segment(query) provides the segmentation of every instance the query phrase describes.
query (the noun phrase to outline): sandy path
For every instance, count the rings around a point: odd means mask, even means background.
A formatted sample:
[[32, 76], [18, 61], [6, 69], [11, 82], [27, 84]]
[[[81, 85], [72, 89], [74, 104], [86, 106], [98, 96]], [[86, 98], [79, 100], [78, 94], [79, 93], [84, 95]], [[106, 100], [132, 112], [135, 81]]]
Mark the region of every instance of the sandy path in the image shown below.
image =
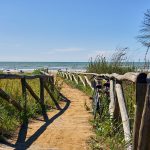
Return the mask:
[[[8, 147], [7, 148], [13, 148], [11, 147], [18, 149], [28, 149], [26, 148], [37, 150], [84, 150], [88, 148], [87, 140], [89, 139], [92, 134], [91, 127], [89, 123], [89, 118], [90, 120], [91, 114], [84, 108], [85, 101], [88, 102], [90, 101], [88, 97], [83, 93], [80, 91], [76, 89], [71, 88], [67, 85], [64, 83], [61, 93], [69, 100], [64, 100], [61, 105], [62, 109], [61, 111], [55, 110], [52, 112], [48, 112], [48, 116], [49, 120], [45, 123], [42, 118], [38, 120], [34, 120], [28, 124], [28, 127], [26, 131], [26, 129], [22, 130], [21, 137], [17, 144], [15, 145], [16, 141], [11, 141], [12, 144], [6, 144], [10, 146]], [[6, 149], [6, 147], [6, 145], [0, 145], [0, 149]]]

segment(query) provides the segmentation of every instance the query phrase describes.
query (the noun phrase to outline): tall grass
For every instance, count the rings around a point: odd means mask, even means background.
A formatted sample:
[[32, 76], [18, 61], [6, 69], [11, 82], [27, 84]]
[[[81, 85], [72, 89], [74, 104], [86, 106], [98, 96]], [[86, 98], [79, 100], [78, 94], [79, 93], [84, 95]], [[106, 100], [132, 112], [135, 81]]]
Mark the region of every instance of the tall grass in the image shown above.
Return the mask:
[[[93, 150], [101, 150], [106, 149], [117, 150], [124, 149], [127, 143], [125, 143], [124, 138], [123, 127], [121, 117], [119, 112], [119, 118], [118, 120], [110, 119], [109, 108], [109, 101], [103, 94], [101, 98], [104, 108], [103, 113], [101, 118], [98, 117], [94, 120], [93, 118], [91, 121], [96, 136], [93, 136], [89, 142]], [[110, 60], [103, 56], [98, 56], [94, 59], [95, 60], [91, 59], [88, 66], [87, 67], [87, 72], [92, 73], [96, 73], [101, 74], [110, 73], [108, 74], [114, 73], [123, 74], [127, 72], [134, 72], [135, 68], [134, 63], [129, 66], [127, 62], [126, 52], [126, 48], [117, 50], [113, 55], [112, 55]], [[135, 95], [135, 84], [132, 83], [128, 81], [123, 81], [122, 84], [125, 98], [125, 102], [126, 104], [129, 117], [131, 129], [131, 133], [133, 128], [134, 115]], [[76, 85], [75, 82], [66, 80], [64, 81], [72, 86], [72, 87], [77, 88], [81, 90], [90, 96], [92, 96], [92, 92], [91, 88], [87, 88], [85, 87], [81, 84]], [[89, 80], [92, 78], [88, 76]]]
[[[24, 117], [22, 112], [20, 112], [13, 107], [14, 106], [10, 104], [0, 97], [0, 137], [6, 137], [11, 136], [14, 131], [18, 128], [23, 121], [23, 117]], [[19, 102], [21, 106], [24, 106], [24, 101], [22, 97], [22, 92], [21, 81], [18, 79], [13, 80], [9, 79], [1, 79], [0, 82], [0, 88], [1, 88], [13, 98]], [[26, 114], [28, 119], [30, 118], [34, 118], [42, 114], [42, 111], [41, 106], [31, 95], [27, 89], [27, 114]], [[31, 87], [38, 97], [40, 97], [40, 84], [39, 79], [31, 79], [33, 80], [28, 79], [27, 82]], [[47, 110], [49, 108], [54, 108], [55, 106], [52, 100], [46, 90], [44, 92], [44, 97], [45, 99], [44, 102]], [[56, 83], [56, 90], [55, 88], [53, 94], [55, 98], [59, 103], [60, 96], [59, 98], [59, 90], [61, 85], [58, 84], [60, 83]]]
[[[105, 101], [104, 106], [105, 106], [105, 110], [103, 114], [103, 119], [101, 119], [97, 118], [96, 120], [92, 120], [92, 124], [94, 128], [96, 135], [91, 141], [92, 150], [93, 149], [108, 149], [117, 150], [124, 149], [125, 145], [125, 143], [123, 133], [123, 126], [121, 120], [122, 119], [116, 120], [111, 120], [108, 111], [109, 104]], [[87, 68], [87, 72], [97, 73], [101, 74], [110, 73], [108, 74], [114, 73], [123, 74], [127, 72], [134, 72], [135, 68], [134, 63], [129, 66], [127, 62], [126, 52], [126, 48], [122, 49], [117, 49], [117, 51], [112, 55], [110, 60], [106, 59], [106, 57], [102, 56], [98, 56], [94, 59], [95, 60], [91, 59]], [[122, 82], [127, 109], [130, 121], [131, 129], [131, 133], [133, 128], [134, 115], [135, 95], [135, 84], [132, 83], [128, 81], [124, 81]], [[113, 125], [115, 121], [115, 126], [112, 126]]]
[[87, 67], [87, 72], [97, 73], [101, 74], [102, 73], [108, 73], [110, 74], [116, 72], [114, 73], [125, 74], [123, 73], [134, 71], [135, 69], [134, 63], [133, 63], [129, 65], [129, 63], [127, 63], [126, 53], [125, 48], [123, 49], [117, 49], [111, 57], [111, 58], [108, 62], [108, 59], [102, 55], [95, 56], [97, 57], [93, 60], [93, 58], [91, 58]]
[[[103, 150], [107, 149], [116, 150], [124, 149], [124, 148], [126, 144], [124, 140], [124, 136], [122, 124], [121, 119], [116, 121], [117, 120], [110, 119], [109, 108], [109, 101], [108, 97], [105, 96], [107, 95], [101, 95], [101, 104], [102, 102], [104, 107], [102, 117], [100, 119], [98, 115], [97, 118], [95, 120], [93, 119], [90, 120], [92, 126], [96, 136], [91, 137], [90, 141], [89, 139], [89, 144], [93, 150]], [[128, 104], [129, 110], [130, 120], [132, 123], [133, 126], [133, 114], [134, 96], [135, 96], [134, 93], [130, 93], [134, 87], [135, 86], [131, 83], [128, 83], [128, 84], [131, 88], [128, 89], [127, 86], [124, 87], [127, 93], [128, 93], [126, 101]], [[80, 90], [87, 94], [87, 95], [91, 97], [93, 93], [93, 92], [90, 87], [85, 87], [81, 84], [79, 82], [78, 86], [74, 81], [72, 81], [65, 79], [64, 81], [72, 87]], [[89, 104], [88, 107], [85, 101], [85, 109], [90, 110], [90, 112], [92, 112], [92, 108], [89, 108]], [[120, 114], [119, 113], [119, 118], [121, 118]], [[125, 81], [123, 84], [127, 84]]]
[[[90, 144], [93, 150], [106, 149], [116, 150], [125, 149], [127, 143], [124, 140], [124, 135], [123, 126], [121, 118], [121, 116], [120, 112], [117, 120], [113, 119], [110, 118], [109, 109], [109, 104], [107, 100], [103, 95], [101, 99], [104, 107], [104, 110], [101, 118], [97, 117], [96, 120], [92, 119], [91, 122], [96, 136], [92, 137], [90, 141]], [[130, 123], [131, 133], [132, 135], [133, 129], [134, 115], [135, 95], [135, 84], [132, 83], [128, 81], [123, 81], [122, 86], [123, 84], [123, 89], [124, 93], [126, 106], [129, 118]], [[132, 139], [131, 141], [128, 142], [132, 142]]]

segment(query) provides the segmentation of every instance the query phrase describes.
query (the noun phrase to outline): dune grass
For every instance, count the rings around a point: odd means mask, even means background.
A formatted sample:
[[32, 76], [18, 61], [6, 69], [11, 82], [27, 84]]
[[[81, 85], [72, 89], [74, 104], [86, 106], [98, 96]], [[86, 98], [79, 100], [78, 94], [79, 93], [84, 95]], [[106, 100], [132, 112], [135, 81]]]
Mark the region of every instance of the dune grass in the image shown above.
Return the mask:
[[[124, 138], [123, 126], [120, 113], [119, 114], [119, 120], [116, 120], [110, 119], [109, 108], [109, 100], [104, 96], [102, 96], [102, 100], [104, 108], [102, 118], [101, 116], [101, 120], [98, 116], [94, 121], [94, 117], [91, 121], [90, 119], [90, 122], [93, 127], [93, 131], [94, 131], [96, 136], [91, 137], [90, 141], [89, 139], [89, 144], [92, 150], [103, 150], [107, 149], [116, 150], [124, 149], [125, 148], [127, 143], [125, 143]], [[126, 104], [130, 123], [131, 131], [131, 133], [133, 129], [134, 115], [135, 95], [135, 84], [132, 83], [128, 81], [123, 81], [123, 88], [125, 96]], [[72, 81], [65, 79], [64, 82], [65, 82], [71, 86], [71, 87], [76, 88], [82, 91], [91, 97], [93, 92], [90, 87], [84, 87], [80, 82], [78, 85], [73, 81]], [[92, 113], [92, 108], [86, 107], [85, 107], [86, 109], [91, 111]], [[84, 105], [87, 106], [86, 104]]]
[[127, 60], [128, 60], [126, 56], [126, 48], [119, 48], [118, 50], [117, 48], [113, 55], [110, 58], [110, 59], [107, 58], [102, 55], [97, 55], [95, 59], [91, 58], [87, 67], [87, 72], [93, 73], [97, 73], [101, 74], [110, 73], [108, 74], [114, 73], [123, 74], [127, 72], [131, 72], [135, 71], [136, 67], [135, 68], [134, 63], [130, 63], [130, 66], [129, 64]]
[[[94, 119], [90, 120], [91, 123], [96, 136], [93, 136], [89, 142], [91, 149], [96, 150], [103, 150], [107, 149], [116, 150], [124, 149], [125, 148], [127, 143], [125, 143], [124, 138], [123, 127], [120, 114], [119, 112], [119, 119], [117, 120], [110, 119], [109, 110], [109, 102], [105, 96], [102, 96], [102, 100], [104, 107], [104, 109], [103, 114], [101, 120], [98, 116], [94, 121]], [[124, 57], [126, 57], [125, 55], [124, 48], [123, 50], [115, 52], [112, 57], [111, 62], [107, 60], [104, 56], [98, 56], [93, 60], [90, 61], [88, 66], [87, 67], [87, 72], [90, 73], [96, 73], [101, 74], [110, 73], [108, 74], [114, 73], [123, 74], [127, 72], [134, 72], [135, 70], [134, 64], [130, 66], [125, 66], [126, 63]], [[123, 81], [122, 84], [125, 98], [125, 102], [127, 107], [128, 114], [130, 122], [131, 131], [131, 133], [133, 129], [134, 115], [135, 95], [135, 84], [128, 81]], [[91, 97], [93, 92], [92, 91], [90, 87], [84, 87], [80, 82], [78, 85], [73, 81], [72, 81], [65, 79], [64, 81], [73, 87], [83, 91], [84, 92]], [[88, 77], [89, 79], [90, 81], [90, 77]]]
[[[0, 140], [4, 138], [1, 137], [7, 137], [11, 136], [16, 129], [22, 124], [24, 117], [23, 112], [20, 112], [14, 108], [14, 106], [4, 100], [0, 97]], [[24, 106], [24, 101], [22, 96], [22, 92], [21, 81], [18, 79], [1, 79], [0, 82], [0, 87], [8, 94], [13, 98], [19, 102], [22, 107]], [[31, 95], [27, 89], [27, 113], [26, 115], [28, 119], [30, 118], [34, 118], [40, 115], [42, 115], [42, 111], [41, 106]], [[40, 97], [40, 84], [39, 79], [31, 79], [33, 80], [27, 79], [26, 81], [32, 88], [38, 97]], [[49, 110], [49, 108], [55, 108], [55, 104], [54, 103], [49, 95], [45, 89], [44, 94], [44, 99], [45, 105], [46, 110]], [[55, 83], [56, 87], [53, 92], [53, 95], [58, 102], [59, 102], [60, 98], [59, 93], [60, 88], [61, 88], [58, 82], [58, 80], [57, 78]], [[37, 71], [33, 73], [35, 74], [40, 73]]]
[[[117, 150], [124, 149], [127, 143], [125, 143], [124, 138], [122, 121], [121, 120], [121, 116], [119, 117], [120, 119], [116, 121], [117, 120], [114, 120], [110, 119], [110, 115], [108, 113], [109, 103], [104, 102], [105, 108], [105, 110], [103, 114], [103, 119], [96, 118], [98, 119], [90, 121], [92, 122], [93, 128], [97, 136], [92, 138], [90, 144], [93, 150], [98, 149], [106, 149]], [[116, 51], [112, 56], [111, 61], [108, 61], [105, 57], [101, 56], [97, 56], [94, 60], [91, 59], [87, 68], [87, 72], [90, 72], [102, 74], [109, 73], [109, 74], [114, 73], [123, 74], [127, 72], [134, 72], [135, 68], [134, 64], [130, 65], [126, 65], [126, 56], [125, 49], [123, 49]], [[126, 102], [127, 109], [129, 117], [131, 129], [131, 133], [133, 129], [134, 115], [135, 95], [135, 84], [128, 81], [124, 81], [122, 82], [124, 94]]]

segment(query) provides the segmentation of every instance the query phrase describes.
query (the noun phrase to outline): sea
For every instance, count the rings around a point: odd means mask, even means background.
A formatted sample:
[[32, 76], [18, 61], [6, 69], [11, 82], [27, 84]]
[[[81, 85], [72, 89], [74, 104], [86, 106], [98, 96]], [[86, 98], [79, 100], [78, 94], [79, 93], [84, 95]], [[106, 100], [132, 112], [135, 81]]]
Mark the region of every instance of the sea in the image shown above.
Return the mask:
[[0, 70], [6, 71], [9, 70], [18, 70], [27, 71], [31, 71], [36, 69], [47, 68], [50, 70], [60, 70], [58, 69], [71, 71], [73, 70], [74, 72], [74, 70], [79, 71], [85, 71], [88, 65], [88, 62], [0, 62]]
[[[9, 70], [14, 70], [21, 71], [19, 70], [26, 71], [32, 71], [36, 69], [47, 68], [50, 70], [57, 70], [62, 69], [60, 70], [76, 71], [86, 71], [86, 69], [89, 63], [87, 62], [0, 62], [0, 70], [6, 71]], [[144, 62], [130, 62], [126, 63], [127, 65], [128, 66], [133, 65], [133, 63], [136, 68], [142, 68], [144, 66]]]

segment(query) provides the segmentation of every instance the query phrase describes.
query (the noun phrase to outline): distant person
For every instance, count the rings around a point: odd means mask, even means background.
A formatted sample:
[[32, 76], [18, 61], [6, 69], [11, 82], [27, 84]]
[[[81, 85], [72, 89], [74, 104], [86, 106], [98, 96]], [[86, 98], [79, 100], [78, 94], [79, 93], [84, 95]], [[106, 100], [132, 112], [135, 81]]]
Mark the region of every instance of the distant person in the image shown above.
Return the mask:
[[21, 69], [20, 72], [20, 73], [24, 73]]

